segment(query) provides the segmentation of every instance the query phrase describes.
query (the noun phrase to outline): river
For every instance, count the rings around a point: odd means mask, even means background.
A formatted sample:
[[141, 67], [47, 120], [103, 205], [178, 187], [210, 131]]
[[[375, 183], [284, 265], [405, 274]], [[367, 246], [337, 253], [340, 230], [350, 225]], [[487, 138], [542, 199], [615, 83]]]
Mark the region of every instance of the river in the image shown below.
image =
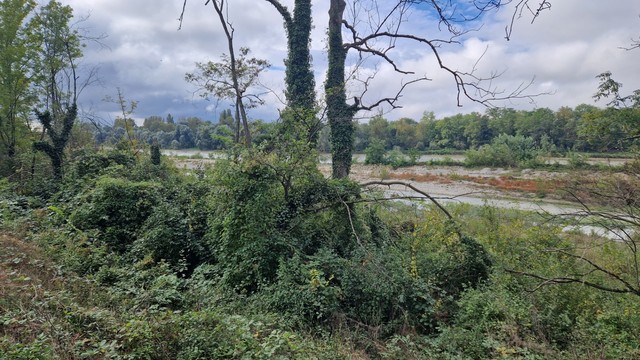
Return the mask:
[[[163, 149], [162, 154], [170, 156], [187, 157], [201, 157], [205, 159], [213, 159], [222, 158], [227, 155], [221, 151], [206, 151], [190, 149], [182, 150]], [[443, 155], [425, 154], [418, 157], [416, 162], [423, 163], [427, 163], [431, 161], [443, 161], [445, 160], [457, 162], [461, 164], [465, 161], [465, 156], [460, 154], [448, 155]], [[621, 166], [634, 159], [628, 158], [597, 158], [593, 157], [584, 159], [588, 164], [600, 164], [612, 166]], [[561, 165], [565, 165], [569, 163], [568, 158], [558, 157], [546, 157], [544, 161], [548, 164], [557, 163]], [[320, 164], [331, 164], [331, 155], [323, 152], [319, 157]], [[365, 154], [358, 153], [353, 155], [353, 161], [357, 163], [364, 163], [365, 159]]]

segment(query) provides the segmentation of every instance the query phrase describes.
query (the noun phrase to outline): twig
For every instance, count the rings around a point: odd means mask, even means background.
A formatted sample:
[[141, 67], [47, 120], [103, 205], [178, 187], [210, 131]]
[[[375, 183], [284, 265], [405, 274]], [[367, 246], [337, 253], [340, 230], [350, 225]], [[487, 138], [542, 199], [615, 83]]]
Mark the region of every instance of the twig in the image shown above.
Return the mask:
[[434, 203], [449, 219], [453, 220], [453, 216], [433, 197], [412, 185], [401, 181], [372, 181], [368, 182], [359, 184], [364, 187], [364, 186], [377, 185], [381, 185], [390, 187], [392, 185], [401, 185], [409, 188], [418, 193], [422, 195]]

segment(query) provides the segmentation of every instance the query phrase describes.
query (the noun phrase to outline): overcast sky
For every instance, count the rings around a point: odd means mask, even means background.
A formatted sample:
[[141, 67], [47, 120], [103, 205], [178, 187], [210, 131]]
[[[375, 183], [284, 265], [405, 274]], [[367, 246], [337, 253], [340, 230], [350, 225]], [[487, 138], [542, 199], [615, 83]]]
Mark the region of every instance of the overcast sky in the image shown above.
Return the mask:
[[[519, 109], [573, 107], [583, 103], [594, 104], [592, 98], [598, 84], [596, 75], [611, 70], [615, 79], [623, 84], [624, 94], [640, 87], [640, 50], [628, 51], [621, 49], [640, 37], [640, 1], [552, 0], [552, 8], [544, 12], [532, 25], [530, 15], [518, 20], [510, 41], [506, 41], [504, 29], [514, 12], [510, 6], [485, 16], [481, 29], [457, 39], [460, 43], [440, 47], [443, 59], [449, 67], [462, 71], [474, 71], [479, 76], [502, 74], [490, 84], [493, 88], [509, 91], [534, 80], [527, 93], [554, 93], [536, 98], [534, 104], [527, 100], [514, 100], [501, 105]], [[102, 46], [90, 43], [85, 50], [85, 65], [99, 67], [100, 84], [86, 89], [81, 96], [81, 107], [109, 122], [117, 116], [118, 105], [102, 100], [107, 96], [115, 97], [119, 87], [127, 99], [139, 101], [134, 117], [138, 119], [153, 115], [166, 116], [169, 112], [176, 118], [193, 115], [216, 122], [220, 111], [230, 107], [228, 103], [202, 100], [195, 92], [196, 88], [184, 80], [185, 73], [193, 71], [195, 62], [216, 61], [227, 49], [225, 39], [212, 7], [204, 5], [205, 0], [189, 0], [181, 31], [177, 20], [182, 10], [183, 0], [61, 0], [74, 8], [77, 17], [89, 17], [80, 26], [92, 36], [105, 35]], [[263, 75], [262, 82], [273, 91], [264, 107], [251, 110], [250, 117], [273, 121], [283, 106], [284, 69], [283, 60], [286, 56], [286, 39], [280, 15], [264, 0], [232, 0], [230, 16], [236, 30], [236, 47], [248, 46], [256, 57], [268, 59], [274, 65]], [[402, 107], [384, 115], [390, 120], [407, 117], [419, 120], [424, 111], [433, 111], [438, 117], [484, 110], [482, 106], [463, 100], [461, 108], [457, 106], [455, 83], [449, 74], [439, 70], [430, 49], [413, 44], [399, 43], [390, 53], [400, 67], [432, 80], [407, 88], [401, 100]], [[325, 38], [329, 0], [315, 0], [314, 5], [314, 27], [312, 43], [313, 63], [317, 88], [321, 93], [326, 67]], [[362, 73], [376, 75], [364, 100], [372, 101], [379, 97], [392, 95], [409, 77], [401, 77], [386, 65], [368, 63]], [[437, 31], [437, 24], [429, 14], [416, 9], [404, 24], [405, 31], [431, 38], [446, 38], [446, 33]], [[290, 9], [294, 0], [282, 0]], [[384, 4], [392, 0], [379, 0]]]

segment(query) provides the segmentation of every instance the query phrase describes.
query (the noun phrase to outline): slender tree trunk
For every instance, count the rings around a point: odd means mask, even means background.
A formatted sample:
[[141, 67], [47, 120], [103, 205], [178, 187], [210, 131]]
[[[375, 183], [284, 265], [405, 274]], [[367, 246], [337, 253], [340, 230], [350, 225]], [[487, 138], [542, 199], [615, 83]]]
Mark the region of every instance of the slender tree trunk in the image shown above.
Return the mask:
[[[250, 130], [247, 117], [246, 110], [244, 106], [242, 106], [238, 109], [240, 109], [240, 116], [242, 117], [243, 121], [242, 121], [246, 146], [251, 148], [252, 140]], [[242, 102], [242, 97], [238, 100]]]
[[234, 118], [235, 116], [234, 129], [234, 142], [239, 144], [240, 140], [240, 124], [241, 120], [240, 115], [240, 106], [236, 99], [235, 107], [235, 111]]
[[[231, 73], [232, 80], [234, 91], [236, 95], [236, 115], [240, 117], [243, 123], [245, 143], [247, 147], [251, 147], [251, 135], [249, 131], [248, 122], [244, 105], [242, 100], [243, 94], [239, 86], [237, 65], [235, 55], [235, 51], [233, 41], [233, 29], [224, 17], [223, 8], [224, 1], [220, 2], [214, 0], [212, 3], [219, 18], [227, 39], [230, 59]], [[240, 126], [237, 126], [236, 132], [239, 133]], [[239, 143], [239, 134], [237, 140]]]
[[349, 174], [352, 160], [353, 138], [354, 127], [353, 118], [357, 109], [357, 105], [350, 105], [346, 103], [345, 75], [345, 62], [347, 51], [343, 45], [342, 32], [342, 21], [346, 4], [344, 0], [331, 0], [329, 14], [328, 41], [328, 55], [329, 59], [327, 77], [325, 84], [325, 88], [327, 108], [327, 114], [330, 127], [330, 137], [332, 157], [332, 177], [337, 178], [346, 178]]

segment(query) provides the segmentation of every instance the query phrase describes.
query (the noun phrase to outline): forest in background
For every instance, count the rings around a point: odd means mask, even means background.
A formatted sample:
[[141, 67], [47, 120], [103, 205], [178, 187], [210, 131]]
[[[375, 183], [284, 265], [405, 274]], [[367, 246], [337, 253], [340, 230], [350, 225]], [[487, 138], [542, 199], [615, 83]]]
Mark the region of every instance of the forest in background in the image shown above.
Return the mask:
[[[563, 107], [555, 111], [545, 108], [530, 111], [501, 108], [488, 109], [485, 113], [460, 114], [436, 120], [432, 113], [427, 113], [418, 121], [406, 117], [391, 122], [383, 116], [376, 116], [366, 121], [356, 123], [354, 134], [354, 151], [362, 153], [372, 144], [382, 143], [385, 150], [399, 149], [403, 151], [461, 151], [479, 148], [501, 135], [530, 137], [536, 146], [547, 149], [549, 153], [563, 154], [567, 152], [627, 152], [636, 144], [638, 139], [628, 135], [640, 124], [640, 111], [634, 108], [615, 111], [584, 104], [575, 107]], [[163, 149], [180, 149], [221, 150], [233, 147], [236, 122], [230, 110], [224, 110], [216, 123], [196, 118], [173, 119], [172, 115], [146, 117], [140, 127], [131, 122], [127, 125], [121, 118], [112, 125], [95, 126], [85, 123], [86, 130], [93, 133], [96, 143], [114, 146], [127, 137], [127, 126], [131, 127], [132, 137], [149, 145], [156, 143]], [[250, 122], [254, 145], [264, 141], [275, 124], [262, 121]], [[322, 152], [330, 153], [329, 128], [324, 126], [319, 136], [317, 149]]]

